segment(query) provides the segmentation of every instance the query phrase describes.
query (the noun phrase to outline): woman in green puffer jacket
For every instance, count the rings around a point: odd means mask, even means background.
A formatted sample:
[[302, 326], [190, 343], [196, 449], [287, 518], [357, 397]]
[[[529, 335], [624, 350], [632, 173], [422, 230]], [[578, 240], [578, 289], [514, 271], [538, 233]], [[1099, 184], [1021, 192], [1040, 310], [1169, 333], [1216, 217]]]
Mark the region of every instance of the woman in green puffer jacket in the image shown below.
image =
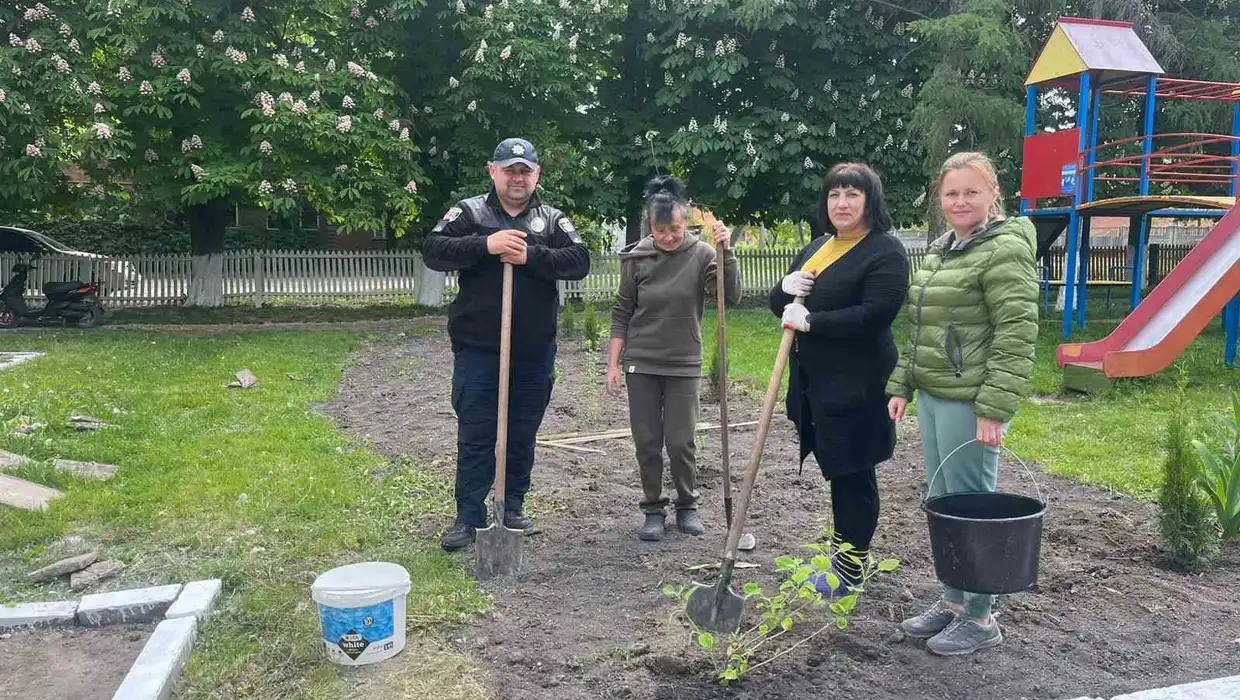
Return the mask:
[[[906, 307], [912, 330], [911, 339], [887, 385], [890, 418], [900, 422], [915, 391], [930, 496], [962, 491], [995, 491], [1002, 434], [1028, 391], [1038, 329], [1036, 251], [1036, 230], [1028, 218], [1005, 218], [996, 174], [990, 160], [982, 153], [959, 153], [948, 159], [939, 174], [940, 204], [952, 230], [934, 242], [913, 279]], [[927, 649], [939, 655], [961, 655], [1000, 644], [1003, 636], [991, 613], [993, 596], [945, 588], [941, 599], [920, 615], [904, 620], [901, 627], [908, 636], [928, 639]]]

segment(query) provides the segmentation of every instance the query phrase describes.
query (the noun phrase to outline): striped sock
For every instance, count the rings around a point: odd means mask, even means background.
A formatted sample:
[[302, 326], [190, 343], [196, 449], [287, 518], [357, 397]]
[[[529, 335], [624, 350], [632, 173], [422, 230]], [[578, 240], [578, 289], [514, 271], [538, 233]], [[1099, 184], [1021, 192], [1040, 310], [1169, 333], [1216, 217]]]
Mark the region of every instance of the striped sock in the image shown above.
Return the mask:
[[[868, 557], [869, 551], [855, 548], [844, 554], [838, 554], [834, 557], [835, 565], [838, 571], [850, 585], [860, 584], [863, 574], [863, 568], [862, 564]], [[834, 548], [838, 548], [845, 541], [836, 533], [833, 537]]]

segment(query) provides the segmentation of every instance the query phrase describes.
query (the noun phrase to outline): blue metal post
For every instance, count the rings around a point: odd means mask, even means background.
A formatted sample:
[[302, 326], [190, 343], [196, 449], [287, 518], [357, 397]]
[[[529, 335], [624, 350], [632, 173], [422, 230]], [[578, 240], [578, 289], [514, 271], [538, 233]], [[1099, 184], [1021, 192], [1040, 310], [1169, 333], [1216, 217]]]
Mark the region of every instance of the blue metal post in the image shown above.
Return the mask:
[[1090, 149], [1088, 153], [1086, 165], [1089, 175], [1086, 181], [1086, 203], [1094, 200], [1095, 173], [1093, 167], [1097, 160], [1097, 148], [1101, 106], [1101, 85], [1094, 87], [1091, 98], [1091, 111], [1089, 145]]
[[[1065, 264], [1065, 302], [1062, 331], [1065, 341], [1071, 337], [1077, 296], [1077, 263], [1079, 236], [1079, 209], [1083, 192], [1083, 186], [1078, 172], [1067, 230], [1068, 237]], [[1085, 152], [1088, 141], [1089, 112], [1091, 89], [1089, 72], [1083, 72], [1080, 79], [1080, 93], [1077, 110], [1077, 125], [1080, 131], [1079, 138], [1077, 167], [1081, 162], [1080, 155]]]
[[1224, 324], [1226, 332], [1225, 357], [1225, 364], [1233, 369], [1236, 365], [1238, 338], [1240, 334], [1240, 295], [1237, 295], [1226, 307], [1224, 313]]
[[1233, 178], [1230, 189], [1231, 196], [1236, 197], [1240, 188], [1240, 102], [1233, 107], [1233, 119], [1232, 132], [1233, 140], [1231, 143], [1231, 154], [1233, 158], [1232, 171], [1233, 169]]
[[[1156, 110], [1157, 75], [1150, 75], [1147, 79], [1143, 129], [1143, 155], [1140, 179], [1140, 195], [1148, 196], [1150, 187], [1149, 175]], [[1143, 215], [1140, 219], [1137, 244], [1134, 253], [1133, 267], [1131, 276], [1132, 282], [1130, 301], [1130, 312], [1136, 309], [1141, 300], [1144, 280], [1144, 271], [1150, 219], [1149, 215]]]
[[[1026, 115], [1025, 136], [1028, 137], [1034, 135], [1036, 122], [1037, 93], [1037, 88], [1034, 84], [1026, 87]], [[1022, 215], [1026, 214], [1032, 207], [1031, 201], [1023, 197], [1020, 201], [1020, 210]]]
[[1150, 158], [1152, 151], [1152, 141], [1155, 123], [1156, 107], [1157, 75], [1150, 75], [1147, 80], [1143, 132], [1143, 155], [1140, 180], [1140, 193], [1143, 197], [1149, 194], [1150, 184], [1149, 180]]

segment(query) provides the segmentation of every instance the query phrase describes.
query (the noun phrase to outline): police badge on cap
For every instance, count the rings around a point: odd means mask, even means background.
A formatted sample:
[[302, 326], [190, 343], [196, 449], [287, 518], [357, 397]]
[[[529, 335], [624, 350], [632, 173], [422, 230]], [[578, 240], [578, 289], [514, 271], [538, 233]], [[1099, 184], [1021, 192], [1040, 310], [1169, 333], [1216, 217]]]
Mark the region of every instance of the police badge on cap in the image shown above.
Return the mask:
[[527, 140], [519, 138], [509, 138], [501, 142], [494, 150], [492, 162], [503, 168], [519, 163], [523, 164], [535, 170], [539, 165], [539, 158], [534, 146]]

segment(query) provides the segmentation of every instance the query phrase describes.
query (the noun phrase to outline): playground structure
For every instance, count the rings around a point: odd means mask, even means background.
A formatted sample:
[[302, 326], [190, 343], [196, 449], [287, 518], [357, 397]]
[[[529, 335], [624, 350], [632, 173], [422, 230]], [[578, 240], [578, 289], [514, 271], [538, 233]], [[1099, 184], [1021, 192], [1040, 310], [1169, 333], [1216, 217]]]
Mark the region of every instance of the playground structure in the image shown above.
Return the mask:
[[[1167, 78], [1130, 23], [1061, 17], [1028, 76], [1021, 213], [1033, 220], [1038, 232], [1038, 256], [1045, 258], [1053, 243], [1066, 233], [1063, 333], [1066, 342], [1085, 322], [1091, 219], [1098, 216], [1129, 218], [1129, 260], [1120, 270], [1122, 278], [1099, 281], [1103, 284], [1131, 286], [1130, 315], [1105, 339], [1091, 343], [1064, 343], [1056, 354], [1069, 388], [1093, 391], [1113, 378], [1148, 375], [1165, 369], [1220, 312], [1226, 329], [1225, 363], [1234, 368], [1240, 315], [1240, 210], [1235, 209], [1240, 182], [1240, 84]], [[1218, 219], [1217, 223], [1181, 263], [1142, 300], [1150, 221], [1153, 217]], [[1154, 133], [1159, 100], [1195, 100], [1231, 104], [1231, 134], [1187, 133]], [[1098, 144], [1103, 95], [1143, 99], [1143, 117], [1139, 136]], [[1045, 91], [1056, 87], [1076, 95], [1075, 128], [1037, 133], [1038, 108]], [[1048, 264], [1044, 288], [1051, 288]]]

